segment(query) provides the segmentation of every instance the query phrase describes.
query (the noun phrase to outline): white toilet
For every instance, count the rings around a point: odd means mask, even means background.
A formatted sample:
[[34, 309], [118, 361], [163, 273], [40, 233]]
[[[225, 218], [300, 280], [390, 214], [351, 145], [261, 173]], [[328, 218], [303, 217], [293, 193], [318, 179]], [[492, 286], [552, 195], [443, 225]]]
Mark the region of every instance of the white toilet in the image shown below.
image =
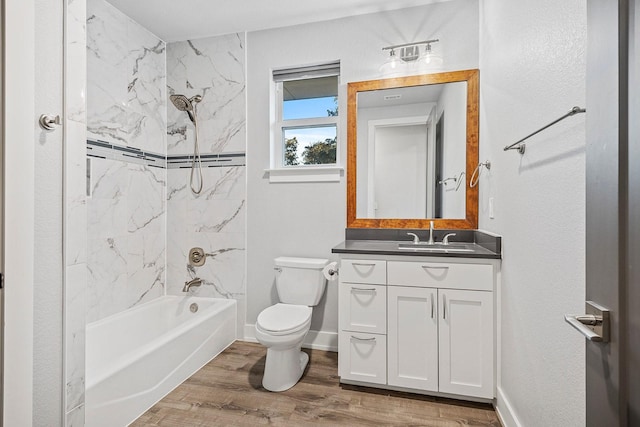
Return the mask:
[[298, 382], [308, 362], [308, 355], [301, 351], [302, 343], [310, 328], [312, 308], [318, 304], [324, 292], [327, 283], [321, 270], [330, 262], [326, 259], [280, 257], [275, 259], [276, 286], [280, 302], [263, 310], [258, 316], [256, 324], [256, 339], [267, 348], [266, 364], [262, 383], [265, 389], [276, 392], [289, 389]]

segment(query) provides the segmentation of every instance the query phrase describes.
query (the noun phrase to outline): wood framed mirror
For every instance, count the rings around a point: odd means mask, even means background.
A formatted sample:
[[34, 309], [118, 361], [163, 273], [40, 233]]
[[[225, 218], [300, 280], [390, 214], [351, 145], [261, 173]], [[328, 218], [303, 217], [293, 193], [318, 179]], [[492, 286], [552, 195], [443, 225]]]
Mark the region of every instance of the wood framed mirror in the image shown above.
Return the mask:
[[347, 121], [347, 228], [428, 228], [431, 220], [436, 228], [455, 229], [476, 229], [478, 224], [478, 186], [470, 187], [469, 182], [478, 163], [479, 70], [468, 70], [348, 83]]

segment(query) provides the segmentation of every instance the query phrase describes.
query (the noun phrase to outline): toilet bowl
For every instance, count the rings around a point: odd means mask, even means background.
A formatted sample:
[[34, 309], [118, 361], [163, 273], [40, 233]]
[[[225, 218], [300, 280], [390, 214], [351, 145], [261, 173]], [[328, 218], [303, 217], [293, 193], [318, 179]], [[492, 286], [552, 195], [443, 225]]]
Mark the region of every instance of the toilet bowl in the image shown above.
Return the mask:
[[263, 310], [258, 316], [255, 326], [255, 338], [267, 348], [267, 353], [262, 384], [265, 389], [276, 392], [287, 390], [295, 385], [301, 377], [309, 360], [308, 355], [300, 350], [310, 328], [312, 313], [312, 307], [318, 304], [323, 294], [327, 283], [321, 271], [329, 260], [323, 259], [280, 257], [275, 260], [276, 284], [280, 302]]
[[312, 308], [307, 306], [283, 304], [279, 303], [262, 311], [258, 317], [256, 324], [256, 339], [267, 348], [267, 355], [262, 383], [265, 389], [272, 391], [284, 391], [294, 386], [302, 375], [309, 359], [307, 354], [301, 351], [303, 341], [310, 328]]

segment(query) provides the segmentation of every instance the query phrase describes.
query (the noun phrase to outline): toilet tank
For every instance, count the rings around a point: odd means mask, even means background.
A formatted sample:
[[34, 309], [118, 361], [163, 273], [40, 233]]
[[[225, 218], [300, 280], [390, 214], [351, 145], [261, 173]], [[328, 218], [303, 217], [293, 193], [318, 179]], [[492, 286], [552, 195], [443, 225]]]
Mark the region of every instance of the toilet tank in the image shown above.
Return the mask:
[[330, 262], [326, 259], [286, 257], [279, 257], [275, 259], [276, 279], [276, 286], [281, 303], [312, 306], [316, 306], [322, 297], [326, 286], [326, 280], [323, 275], [322, 270]]

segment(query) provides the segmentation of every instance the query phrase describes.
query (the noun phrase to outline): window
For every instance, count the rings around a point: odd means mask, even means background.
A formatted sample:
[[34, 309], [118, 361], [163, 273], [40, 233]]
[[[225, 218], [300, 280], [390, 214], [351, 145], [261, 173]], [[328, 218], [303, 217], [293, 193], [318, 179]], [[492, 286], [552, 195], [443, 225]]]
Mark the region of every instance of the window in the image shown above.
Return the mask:
[[321, 65], [274, 71], [273, 77], [276, 88], [276, 123], [274, 139], [272, 166], [277, 169], [309, 169], [320, 166], [337, 166], [338, 114], [338, 92], [339, 62]]

